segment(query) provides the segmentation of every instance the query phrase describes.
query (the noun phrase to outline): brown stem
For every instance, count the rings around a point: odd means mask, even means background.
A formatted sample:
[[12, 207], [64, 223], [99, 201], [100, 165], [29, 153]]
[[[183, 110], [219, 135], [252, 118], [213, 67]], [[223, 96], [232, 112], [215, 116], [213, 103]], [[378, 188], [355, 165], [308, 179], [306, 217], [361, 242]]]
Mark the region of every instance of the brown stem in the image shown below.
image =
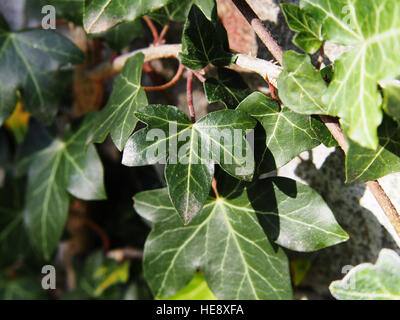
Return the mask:
[[318, 70], [320, 70], [322, 66], [324, 59], [325, 53], [324, 49], [324, 45], [322, 45], [320, 49], [320, 53], [318, 57]]
[[266, 80], [269, 86], [269, 87], [271, 98], [277, 101], [279, 101], [279, 99], [276, 94], [275, 92], [275, 88], [271, 82], [270, 82], [268, 77], [266, 77]]
[[283, 50], [275, 40], [270, 32], [265, 26], [261, 20], [259, 19], [257, 15], [245, 0], [232, 0], [232, 1], [248, 22], [264, 44], [279, 63], [282, 65]]
[[212, 188], [214, 192], [217, 199], [219, 198], [219, 194], [217, 188], [217, 179], [216, 181], [215, 177], [213, 177], [212, 182]]
[[207, 79], [203, 76], [204, 74], [204, 72], [200, 71], [194, 71], [192, 70], [193, 73], [200, 82], [204, 83], [206, 80]]
[[146, 16], [143, 16], [143, 19], [149, 28], [152, 34], [153, 38], [153, 43], [157, 43], [159, 40], [159, 34], [157, 29], [154, 24], [152, 20]]
[[165, 90], [171, 87], [177, 83], [181, 77], [184, 70], [185, 69], [183, 65], [181, 64], [180, 64], [177, 72], [173, 78], [167, 83], [159, 86], [154, 86], [148, 87], [144, 86], [142, 87], [145, 91], [149, 92], [154, 91], [160, 91]]
[[98, 234], [102, 241], [103, 246], [103, 250], [105, 251], [109, 250], [110, 246], [110, 241], [108, 236], [106, 232], [97, 224], [92, 220], [89, 218], [85, 217], [81, 219], [83, 219], [86, 225]]
[[381, 186], [378, 181], [368, 181], [370, 182], [366, 182], [366, 184], [385, 213], [389, 219], [397, 234], [400, 235], [400, 217], [397, 211], [392, 202], [385, 192]]
[[155, 42], [155, 45], [164, 44], [165, 42], [165, 37], [169, 29], [169, 25], [165, 25], [167, 26], [164, 26], [161, 32], [158, 40], [156, 44]]
[[[272, 36], [269, 31], [258, 18], [254, 11], [250, 7], [245, 0], [232, 0], [235, 5], [250, 24], [254, 30], [269, 50], [282, 66], [283, 50]], [[371, 181], [366, 183], [366, 184], [377, 200], [382, 209], [390, 221], [399, 236], [400, 236], [400, 216], [392, 202], [378, 182], [379, 181]], [[320, 116], [320, 117], [345, 153], [347, 153], [349, 146], [345, 136], [338, 122], [334, 118], [327, 116]]]
[[187, 92], [187, 99], [190, 117], [192, 123], [195, 123], [196, 121], [195, 112], [193, 102], [193, 73], [192, 71], [188, 69], [187, 80], [187, 88], [186, 86]]
[[331, 133], [340, 146], [344, 152], [346, 154], [347, 154], [349, 146], [348, 142], [336, 118], [329, 116], [324, 115], [320, 115], [320, 118]]

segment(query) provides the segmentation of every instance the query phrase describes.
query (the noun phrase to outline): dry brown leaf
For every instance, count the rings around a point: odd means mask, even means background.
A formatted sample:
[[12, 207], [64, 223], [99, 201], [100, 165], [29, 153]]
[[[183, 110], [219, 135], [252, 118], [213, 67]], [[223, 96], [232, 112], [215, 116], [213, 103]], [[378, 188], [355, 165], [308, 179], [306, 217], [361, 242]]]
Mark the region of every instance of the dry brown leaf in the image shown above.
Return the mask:
[[218, 14], [224, 26], [227, 31], [230, 45], [230, 48], [234, 51], [245, 54], [249, 54], [253, 56], [257, 56], [258, 47], [257, 42], [256, 35], [246, 20], [235, 6], [231, 0], [217, 0]]

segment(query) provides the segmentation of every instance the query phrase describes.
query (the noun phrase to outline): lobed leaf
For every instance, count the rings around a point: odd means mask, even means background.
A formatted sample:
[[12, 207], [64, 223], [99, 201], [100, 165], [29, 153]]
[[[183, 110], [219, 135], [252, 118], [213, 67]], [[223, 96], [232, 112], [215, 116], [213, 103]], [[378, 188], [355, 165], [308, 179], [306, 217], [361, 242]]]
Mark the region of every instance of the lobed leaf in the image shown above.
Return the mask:
[[259, 121], [264, 128], [266, 134], [265, 147], [272, 153], [277, 168], [281, 167], [304, 151], [310, 150], [321, 144], [320, 138], [330, 136], [329, 132], [321, 122], [309, 116], [296, 113], [284, 106], [281, 108], [276, 101], [259, 92], [255, 92], [249, 96], [239, 105], [238, 109], [246, 112]]
[[[172, 106], [151, 105], [140, 109], [135, 115], [143, 122], [148, 124], [147, 128], [137, 131], [129, 140], [124, 150], [122, 164], [129, 166], [138, 166], [154, 164], [165, 158], [169, 155], [165, 171], [169, 194], [174, 205], [186, 224], [199, 212], [208, 196], [214, 171], [214, 164], [218, 163], [226, 172], [240, 179], [251, 180], [254, 169], [254, 159], [249, 145], [243, 136], [246, 130], [252, 129], [255, 125], [255, 121], [244, 112], [232, 110], [222, 110], [208, 114], [193, 124], [183, 112]], [[235, 129], [240, 131], [239, 141], [235, 140]]]
[[292, 295], [289, 277], [288, 262], [283, 250], [279, 249], [275, 250], [269, 242], [258, 222], [255, 214], [242, 209], [248, 201], [244, 194], [233, 202], [227, 198], [210, 200], [193, 220], [189, 226], [184, 226], [171, 203], [166, 189], [162, 189], [139, 193], [135, 197], [135, 210], [145, 218], [154, 222], [154, 227], [145, 244], [144, 263], [144, 274], [153, 292], [156, 297], [164, 297], [173, 295], [188, 284], [197, 268], [203, 272], [208, 285], [218, 299], [290, 299]]
[[192, 6], [187, 20], [185, 24], [182, 39], [182, 52], [178, 53], [182, 64], [193, 70], [199, 70], [204, 68], [210, 63], [218, 67], [228, 66], [235, 60], [236, 56], [230, 53], [228, 39], [226, 32], [222, 25], [217, 21], [209, 21], [197, 6]]
[[234, 109], [252, 92], [246, 83], [240, 75], [240, 74], [232, 70], [222, 68], [218, 68], [218, 79], [212, 78], [206, 80], [203, 85], [206, 96], [209, 103], [222, 102], [227, 108]]
[[304, 11], [299, 7], [295, 5], [286, 3], [282, 3], [281, 8], [284, 15], [287, 23], [291, 30], [298, 32], [293, 39], [293, 43], [298, 47], [308, 53], [313, 54], [321, 47], [323, 39], [321, 34], [322, 30], [322, 25], [318, 23], [312, 16]]
[[327, 85], [318, 71], [312, 66], [310, 57], [307, 55], [297, 53], [293, 51], [288, 51], [284, 53], [283, 60], [283, 64], [284, 70], [279, 76], [278, 80], [279, 96], [284, 105], [292, 109], [293, 111], [304, 114], [327, 114], [328, 111], [322, 100], [323, 93], [327, 90]]
[[141, 87], [142, 66], [144, 61], [144, 54], [139, 53], [128, 59], [121, 73], [115, 81], [113, 86], [113, 90], [107, 104], [94, 120], [94, 124], [92, 125], [93, 129], [88, 139], [87, 143], [94, 142], [98, 143], [103, 142], [109, 133], [117, 148], [121, 151], [124, 147], [129, 137], [135, 128], [138, 121], [134, 114], [138, 107], [148, 105], [146, 94]]
[[347, 136], [365, 148], [374, 149], [378, 146], [377, 128], [382, 123], [382, 99], [378, 89], [378, 82], [382, 80], [393, 79], [400, 75], [400, 58], [397, 53], [400, 49], [400, 22], [397, 18], [400, 14], [400, 3], [396, 0], [390, 0], [378, 2], [374, 0], [351, 0], [347, 1], [339, 0], [301, 0], [301, 7], [310, 14], [322, 24], [322, 32], [324, 39], [339, 44], [352, 46], [350, 50], [344, 53], [340, 58], [335, 61], [335, 73], [332, 81], [323, 97], [323, 101], [327, 108], [329, 114], [341, 117], [342, 126]]

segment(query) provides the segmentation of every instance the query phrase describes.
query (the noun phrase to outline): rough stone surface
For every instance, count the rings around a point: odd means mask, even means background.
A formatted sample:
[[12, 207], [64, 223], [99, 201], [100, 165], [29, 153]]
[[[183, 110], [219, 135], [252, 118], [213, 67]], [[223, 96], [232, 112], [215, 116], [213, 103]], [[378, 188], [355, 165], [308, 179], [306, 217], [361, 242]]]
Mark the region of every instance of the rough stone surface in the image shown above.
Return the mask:
[[[279, 170], [279, 175], [291, 177], [308, 184], [320, 193], [330, 207], [339, 223], [350, 235], [350, 240], [345, 243], [328, 248], [309, 254], [293, 254], [293, 256], [305, 258], [312, 261], [312, 266], [305, 279], [302, 286], [310, 287], [319, 294], [329, 297], [328, 287], [331, 281], [342, 278], [349, 271], [351, 267], [364, 262], [374, 262], [382, 248], [390, 248], [400, 252], [400, 248], [396, 244], [391, 236], [379, 222], [372, 210], [376, 211], [380, 209], [375, 207], [373, 198], [361, 204], [360, 200], [364, 198], [366, 193], [366, 188], [364, 184], [344, 184], [344, 156], [341, 149], [328, 149], [322, 146], [309, 153], [313, 156], [304, 159], [308, 154], [302, 156], [303, 160], [297, 159], [293, 161], [287, 166]], [[322, 162], [322, 166], [318, 166]]]

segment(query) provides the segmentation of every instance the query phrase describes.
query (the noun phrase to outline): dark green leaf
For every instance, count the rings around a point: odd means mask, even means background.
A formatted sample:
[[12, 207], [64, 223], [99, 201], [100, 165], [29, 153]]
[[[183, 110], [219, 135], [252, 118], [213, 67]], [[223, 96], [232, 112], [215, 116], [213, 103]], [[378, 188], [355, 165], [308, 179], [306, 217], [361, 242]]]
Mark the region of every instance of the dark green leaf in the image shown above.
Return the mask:
[[5, 32], [0, 30], [0, 72], [1, 76], [0, 83], [0, 125], [11, 115], [13, 110], [17, 103], [17, 91], [21, 91], [21, 98], [23, 106], [27, 108], [30, 113], [40, 120], [46, 123], [50, 123], [58, 110], [58, 105], [60, 93], [58, 88], [62, 82], [60, 75], [59, 68], [65, 65], [82, 63], [84, 59], [83, 53], [71, 42], [66, 38], [52, 31], [38, 30], [31, 30], [13, 33]]
[[228, 52], [229, 48], [228, 40], [226, 32], [222, 25], [217, 21], [209, 21], [199, 9], [195, 6], [193, 6], [190, 12], [184, 28], [182, 40], [182, 51], [179, 55], [182, 64], [193, 70], [199, 70], [204, 68], [210, 63], [216, 66], [221, 67], [230, 65], [234, 60], [236, 56]]
[[395, 251], [387, 249], [382, 249], [375, 265], [368, 263], [361, 264], [353, 268], [342, 280], [332, 282], [329, 288], [334, 297], [341, 300], [400, 300], [400, 258]]
[[212, 20], [215, 8], [216, 8], [216, 5], [215, 0], [194, 0], [194, 3], [200, 8], [203, 13], [207, 18], [207, 19]]
[[206, 80], [204, 83], [204, 88], [207, 99], [209, 103], [221, 102], [227, 107], [233, 109], [237, 107], [241, 101], [245, 99], [252, 92], [248, 86], [242, 78], [237, 72], [227, 69], [218, 69], [218, 79], [211, 78]]
[[400, 120], [400, 85], [397, 83], [389, 83], [383, 88], [384, 102], [384, 108], [387, 114], [397, 120]]
[[103, 183], [103, 168], [94, 146], [90, 146], [86, 151], [85, 146], [92, 122], [90, 117], [94, 114], [89, 114], [78, 130], [68, 136], [67, 140], [54, 139], [49, 146], [35, 154], [32, 158], [28, 173], [28, 182], [24, 215], [25, 225], [32, 244], [48, 260], [51, 254], [57, 245], [64, 229], [68, 211], [69, 197], [66, 190], [78, 198], [86, 200], [98, 200], [106, 198]]
[[293, 43], [300, 48], [306, 52], [313, 54], [321, 47], [322, 43], [322, 37], [321, 33], [322, 25], [316, 22], [313, 17], [305, 12], [297, 6], [292, 4], [282, 3], [281, 7], [287, 23], [291, 30], [298, 32], [293, 39]]
[[148, 15], [151, 19], [156, 21], [162, 25], [166, 25], [173, 21], [182, 22], [186, 20], [188, 16], [190, 10], [195, 0], [186, 0], [184, 1], [173, 1], [168, 4], [160, 9], [153, 12]]
[[138, 121], [134, 114], [138, 107], [148, 105], [146, 94], [141, 87], [141, 81], [142, 67], [144, 60], [144, 55], [139, 53], [128, 59], [121, 73], [115, 81], [112, 94], [103, 110], [98, 114], [97, 119], [94, 119], [95, 123], [92, 125], [93, 131], [88, 142], [103, 142], [109, 132], [115, 144], [119, 150], [123, 149], [129, 137], [132, 133]]
[[84, 15], [84, 24], [85, 30], [89, 33], [98, 33], [103, 32], [121, 22], [132, 21], [143, 15], [166, 5], [171, 0], [145, 0], [147, 1], [139, 0], [85, 0]]
[[[223, 110], [211, 113], [192, 124], [186, 115], [175, 107], [159, 105], [151, 105], [140, 109], [135, 115], [143, 122], [149, 124], [147, 128], [138, 131], [130, 138], [124, 150], [122, 163], [129, 166], [140, 166], [153, 164], [165, 159], [169, 155], [165, 173], [169, 192], [172, 202], [182, 217], [185, 223], [189, 223], [194, 216], [202, 207], [208, 196], [214, 171], [214, 164], [219, 163], [222, 168], [231, 175], [241, 179], [251, 180], [254, 169], [254, 159], [249, 145], [243, 136], [246, 130], [252, 129], [255, 125], [255, 121], [242, 111], [228, 110]], [[235, 135], [235, 130], [239, 130], [240, 136]]]
[[239, 105], [238, 109], [246, 112], [260, 122], [264, 128], [266, 133], [266, 146], [274, 157], [277, 169], [281, 167], [304, 151], [308, 151], [321, 144], [320, 136], [328, 136], [330, 134], [321, 122], [307, 115], [298, 114], [283, 105], [282, 110], [276, 101], [258, 92], [254, 92]]
[[170, 200], [166, 189], [138, 193], [135, 197], [135, 209], [143, 217], [154, 222], [154, 227], [145, 244], [144, 263], [144, 274], [153, 292], [156, 297], [165, 297], [173, 295], [189, 283], [197, 268], [203, 272], [208, 285], [218, 299], [290, 299], [292, 295], [287, 259], [282, 249], [273, 249], [257, 220], [255, 213], [249, 210], [249, 200], [244, 192], [232, 200], [228, 194], [222, 198], [211, 200], [205, 205], [189, 226], [184, 227]]
[[282, 246], [295, 251], [304, 252], [314, 251], [346, 241], [350, 238], [347, 234], [338, 224], [332, 212], [320, 195], [310, 187], [302, 184], [290, 179], [277, 177], [277, 178], [262, 180], [249, 187], [247, 192], [250, 202], [245, 210], [249, 212], [256, 212], [264, 229], [271, 240]]
[[348, 183], [355, 182], [363, 182], [375, 180], [392, 173], [400, 171], [400, 129], [397, 123], [388, 117], [386, 116], [378, 131], [379, 141], [379, 145], [377, 149], [373, 150], [362, 147], [348, 138], [349, 148], [346, 158], [346, 175]]

